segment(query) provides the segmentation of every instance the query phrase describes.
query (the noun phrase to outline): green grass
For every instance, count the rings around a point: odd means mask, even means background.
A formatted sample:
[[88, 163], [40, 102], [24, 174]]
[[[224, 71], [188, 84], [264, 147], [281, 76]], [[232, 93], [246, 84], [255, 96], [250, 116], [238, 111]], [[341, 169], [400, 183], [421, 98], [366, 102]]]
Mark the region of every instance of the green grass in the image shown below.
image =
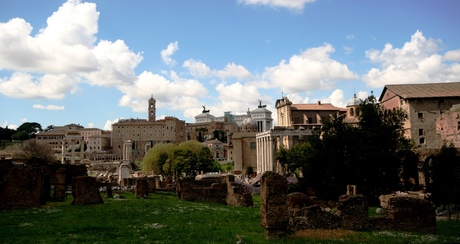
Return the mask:
[[134, 199], [133, 194], [127, 193], [124, 199], [104, 199], [105, 203], [100, 205], [82, 206], [71, 206], [69, 198], [66, 202], [50, 203], [40, 208], [20, 210], [6, 210], [0, 211], [0, 243], [236, 243], [238, 234], [244, 236], [245, 243], [357, 243], [423, 243], [460, 242], [460, 221], [438, 221], [438, 235], [427, 235], [386, 231], [374, 232], [345, 232], [326, 230], [307, 233], [300, 237], [291, 237], [276, 241], [266, 241], [264, 235], [264, 230], [260, 225], [260, 200], [258, 196], [253, 197], [256, 205], [252, 208], [245, 208], [231, 207], [220, 204], [180, 201], [176, 196], [170, 195], [150, 194], [148, 199]]

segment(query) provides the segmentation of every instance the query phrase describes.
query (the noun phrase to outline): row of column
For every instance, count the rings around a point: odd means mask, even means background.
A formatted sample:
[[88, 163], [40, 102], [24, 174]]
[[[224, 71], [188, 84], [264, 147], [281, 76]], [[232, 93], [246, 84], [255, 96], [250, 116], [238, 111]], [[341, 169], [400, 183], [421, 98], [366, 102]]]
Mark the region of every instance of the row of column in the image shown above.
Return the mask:
[[261, 174], [267, 171], [274, 171], [274, 146], [272, 137], [270, 135], [262, 137], [256, 139], [257, 147], [257, 173]]

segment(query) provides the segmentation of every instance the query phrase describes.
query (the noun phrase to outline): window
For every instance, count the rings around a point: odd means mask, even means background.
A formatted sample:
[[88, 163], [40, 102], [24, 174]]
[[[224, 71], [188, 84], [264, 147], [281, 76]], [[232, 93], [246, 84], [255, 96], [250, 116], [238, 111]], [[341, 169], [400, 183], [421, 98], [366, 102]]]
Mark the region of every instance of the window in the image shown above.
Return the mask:
[[425, 138], [423, 138], [423, 137], [419, 139], [419, 144], [425, 144], [426, 143]]
[[250, 145], [250, 149], [256, 149], [256, 142], [251, 142]]
[[418, 113], [418, 117], [419, 119], [423, 119], [423, 113]]
[[424, 130], [423, 129], [419, 129], [419, 136], [422, 136], [424, 134]]

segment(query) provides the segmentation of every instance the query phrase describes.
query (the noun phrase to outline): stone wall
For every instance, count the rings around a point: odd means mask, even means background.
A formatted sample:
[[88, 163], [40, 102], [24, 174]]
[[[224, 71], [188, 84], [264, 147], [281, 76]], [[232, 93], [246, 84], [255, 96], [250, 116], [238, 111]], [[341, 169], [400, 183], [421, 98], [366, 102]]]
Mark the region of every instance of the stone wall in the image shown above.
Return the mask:
[[260, 181], [261, 187], [260, 193], [261, 209], [261, 224], [265, 230], [265, 237], [268, 239], [277, 239], [282, 238], [289, 233], [288, 229], [289, 219], [287, 201], [286, 202], [288, 189], [286, 178], [276, 173], [267, 170], [262, 176]]
[[41, 199], [41, 188], [42, 180], [40, 168], [22, 165], [15, 165], [9, 160], [0, 160], [0, 209], [8, 209], [29, 208], [40, 207]]
[[200, 180], [196, 180], [192, 178], [189, 178], [178, 180], [177, 185], [177, 191], [178, 195], [181, 200], [193, 201], [214, 202], [235, 206], [248, 207], [253, 206], [252, 196], [249, 190], [245, 189], [243, 185], [239, 184], [234, 181], [234, 176], [230, 175], [224, 177], [204, 178]]
[[102, 198], [99, 191], [95, 177], [83, 176], [79, 177], [74, 177], [72, 180], [72, 197], [73, 195], [72, 205], [83, 205], [98, 204], [102, 204], [103, 202]]
[[408, 231], [431, 233], [436, 233], [436, 223], [435, 208], [433, 204], [423, 199], [417, 197], [397, 196], [384, 197], [387, 208], [385, 217], [374, 217], [370, 218], [368, 214], [368, 204], [366, 198], [362, 195], [341, 195], [336, 205], [337, 209], [332, 211], [332, 207], [321, 201], [312, 199], [303, 193], [298, 192], [287, 194], [287, 182], [285, 178], [273, 172], [265, 172], [261, 179], [261, 188], [260, 192], [261, 206], [261, 223], [265, 230], [265, 235], [268, 239], [281, 237], [291, 230], [296, 231], [306, 229], [333, 229], [362, 230], [370, 229]]
[[387, 199], [387, 206], [385, 216], [370, 218], [370, 224], [372, 228], [382, 230], [390, 229], [391, 230], [412, 231], [436, 234], [436, 221], [435, 206], [430, 202], [426, 200], [414, 197], [402, 196], [393, 196]]

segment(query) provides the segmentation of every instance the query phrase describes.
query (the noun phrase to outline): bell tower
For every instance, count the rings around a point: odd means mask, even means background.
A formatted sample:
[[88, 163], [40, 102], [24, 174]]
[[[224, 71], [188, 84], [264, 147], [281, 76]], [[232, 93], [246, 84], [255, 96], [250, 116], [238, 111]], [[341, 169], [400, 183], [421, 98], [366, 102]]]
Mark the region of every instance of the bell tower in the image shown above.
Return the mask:
[[153, 97], [153, 94], [150, 99], [148, 101], [148, 121], [152, 122], [156, 121], [156, 101]]

